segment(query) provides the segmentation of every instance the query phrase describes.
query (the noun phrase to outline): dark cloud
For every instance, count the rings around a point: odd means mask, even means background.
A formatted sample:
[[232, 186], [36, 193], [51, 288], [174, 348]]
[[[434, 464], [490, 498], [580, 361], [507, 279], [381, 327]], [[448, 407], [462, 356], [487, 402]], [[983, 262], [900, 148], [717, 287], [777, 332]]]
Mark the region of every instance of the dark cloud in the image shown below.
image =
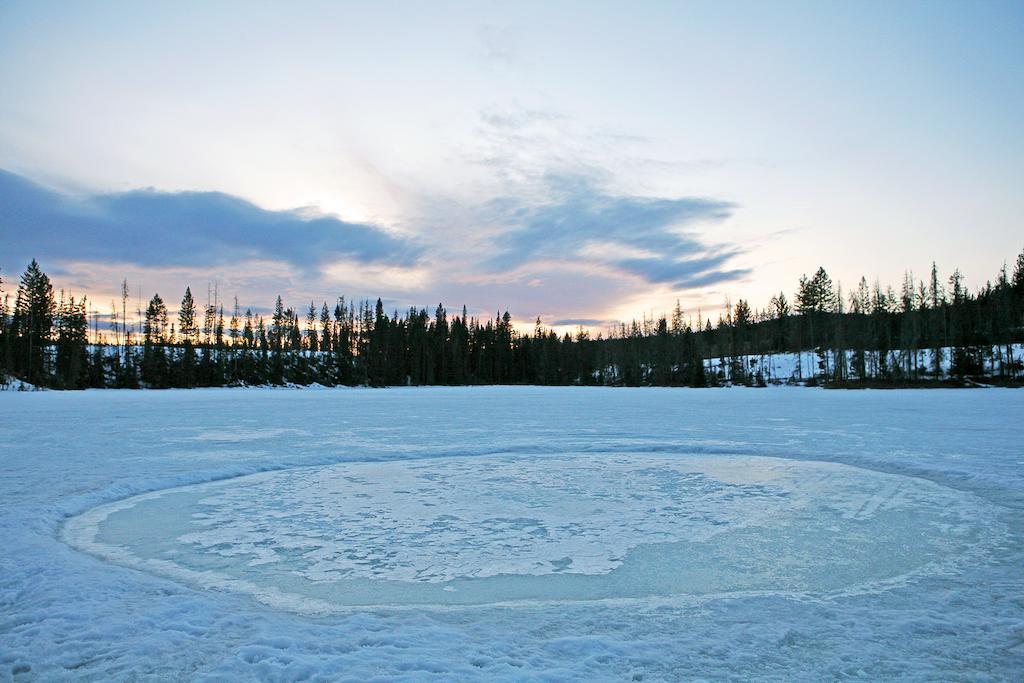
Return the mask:
[[237, 197], [217, 192], [165, 192], [142, 190], [77, 198], [49, 190], [11, 173], [0, 171], [0, 257], [5, 268], [19, 268], [31, 258], [49, 261], [127, 262], [149, 267], [208, 267], [254, 260], [282, 261], [299, 270], [315, 275], [324, 264], [346, 257], [369, 263], [412, 265], [420, 254], [419, 246], [385, 233], [376, 225], [346, 222], [330, 216], [307, 215], [300, 211], [267, 211]]
[[[673, 199], [610, 195], [597, 190], [585, 176], [573, 177], [548, 177], [547, 182], [554, 199], [534, 206], [516, 199], [505, 198], [491, 201], [485, 212], [489, 221], [506, 227], [498, 239], [498, 251], [486, 264], [493, 270], [510, 270], [538, 260], [553, 259], [595, 262], [639, 277], [651, 283], [670, 283], [679, 288], [696, 287], [741, 277], [750, 272], [744, 269], [723, 269], [725, 263], [742, 252], [737, 246], [706, 243], [702, 238], [684, 230], [699, 223], [720, 222], [729, 217], [735, 207], [730, 202], [698, 197], [686, 197]], [[606, 253], [596, 255], [581, 253], [588, 244], [602, 245]]]
[[661, 257], [620, 259], [610, 261], [615, 267], [643, 278], [652, 283], [670, 283], [675, 289], [682, 289], [702, 287], [721, 282], [735, 280], [750, 274], [750, 269], [723, 269], [719, 267], [742, 252], [736, 248], [720, 249], [718, 252], [694, 258], [679, 260]]

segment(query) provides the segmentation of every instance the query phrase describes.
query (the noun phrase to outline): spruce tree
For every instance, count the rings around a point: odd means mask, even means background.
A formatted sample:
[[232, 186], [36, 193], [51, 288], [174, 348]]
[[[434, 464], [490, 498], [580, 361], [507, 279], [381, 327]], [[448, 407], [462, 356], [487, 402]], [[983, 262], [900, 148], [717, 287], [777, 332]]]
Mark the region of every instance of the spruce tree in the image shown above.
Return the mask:
[[161, 344], [167, 341], [166, 337], [168, 329], [168, 314], [166, 306], [159, 294], [157, 292], [152, 298], [148, 304], [145, 314], [143, 330], [144, 340], [154, 344]]
[[169, 381], [166, 355], [163, 346], [167, 339], [169, 323], [166, 305], [158, 293], [152, 297], [146, 308], [143, 327], [143, 335], [144, 345], [143, 349], [142, 380], [148, 387], [163, 387], [168, 386]]
[[1012, 281], [1013, 287], [1019, 296], [1024, 296], [1024, 251], [1022, 251], [1017, 258]]
[[88, 322], [86, 315], [86, 304], [84, 298], [77, 304], [73, 296], [64, 302], [62, 293], [62, 301], [57, 313], [56, 368], [60, 386], [69, 389], [84, 389], [89, 383], [87, 348]]
[[182, 336], [184, 341], [194, 343], [198, 333], [195, 302], [189, 287], [186, 288], [178, 313], [178, 333]]
[[21, 278], [17, 293], [12, 324], [14, 334], [15, 368], [28, 382], [36, 384], [47, 384], [49, 379], [48, 362], [48, 348], [51, 338], [56, 307], [52, 286], [48, 277], [41, 270], [34, 258]]
[[189, 287], [187, 287], [180, 306], [178, 316], [178, 333], [183, 337], [183, 348], [177, 382], [178, 386], [189, 388], [195, 385], [196, 377], [196, 365], [194, 343], [198, 333], [195, 302]]
[[286, 341], [288, 323], [290, 319], [290, 314], [286, 313], [281, 296], [277, 296], [270, 330], [268, 334], [268, 341], [271, 351], [271, 362], [270, 381], [276, 385], [284, 384], [285, 371], [283, 353]]
[[943, 347], [947, 339], [946, 305], [945, 294], [939, 280], [937, 266], [933, 260], [930, 277], [930, 282], [927, 293], [929, 303], [928, 320], [928, 332], [931, 339], [932, 373], [937, 379], [942, 377]]
[[315, 325], [317, 320], [317, 310], [313, 301], [310, 302], [306, 318], [306, 346], [313, 355], [318, 351], [319, 344], [319, 340]]
[[319, 317], [321, 334], [319, 342], [319, 349], [326, 354], [331, 353], [332, 349], [333, 333], [331, 321], [331, 315], [326, 302], [323, 302]]
[[12, 338], [10, 312], [9, 294], [2, 289], [2, 278], [0, 278], [0, 383], [5, 382], [7, 373], [11, 370], [12, 360]]

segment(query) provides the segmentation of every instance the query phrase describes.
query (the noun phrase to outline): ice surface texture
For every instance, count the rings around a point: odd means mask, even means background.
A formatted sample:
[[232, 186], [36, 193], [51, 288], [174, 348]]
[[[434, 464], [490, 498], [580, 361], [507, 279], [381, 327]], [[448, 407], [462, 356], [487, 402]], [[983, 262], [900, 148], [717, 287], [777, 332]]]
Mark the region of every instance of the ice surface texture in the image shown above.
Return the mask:
[[827, 591], [864, 589], [917, 572], [945, 570], [995, 541], [988, 508], [971, 497], [927, 481], [841, 465], [745, 456], [702, 456], [615, 453], [536, 456], [500, 455], [375, 463], [353, 463], [271, 472], [144, 495], [92, 510], [67, 522], [63, 536], [76, 547], [117, 562], [195, 584], [249, 593], [272, 606], [320, 614], [351, 606], [449, 605], [714, 595], [740, 591]]
[[[1024, 661], [1024, 393], [1004, 390], [847, 392], [798, 389], [650, 390], [505, 387], [419, 390], [93, 392], [0, 394], [0, 680], [531, 680], [828, 679], [1019, 680]], [[449, 543], [421, 538], [419, 555], [371, 541], [396, 532], [414, 544], [420, 517], [403, 492], [416, 481], [439, 497], [429, 519], [452, 515]], [[512, 543], [517, 574], [495, 574], [494, 542]], [[103, 546], [84, 554], [61, 540], [77, 524], [82, 540]], [[347, 525], [363, 504], [392, 511]], [[603, 491], [616, 509], [599, 520], [597, 495]], [[481, 525], [482, 515], [540, 522]], [[587, 515], [547, 502], [563, 495]], [[488, 492], [503, 501], [500, 514], [489, 513]], [[545, 542], [540, 527], [562, 539], [560, 547]]]

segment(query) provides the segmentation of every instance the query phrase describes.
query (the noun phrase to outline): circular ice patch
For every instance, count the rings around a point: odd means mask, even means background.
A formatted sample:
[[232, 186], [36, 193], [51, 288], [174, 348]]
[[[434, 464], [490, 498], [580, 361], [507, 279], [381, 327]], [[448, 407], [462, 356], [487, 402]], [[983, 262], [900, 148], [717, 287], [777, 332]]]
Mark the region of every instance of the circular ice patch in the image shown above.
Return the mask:
[[922, 479], [880, 473], [842, 465], [759, 457], [662, 455], [629, 453], [544, 456], [481, 456], [385, 462], [358, 462], [273, 472], [147, 494], [95, 509], [67, 523], [64, 536], [75, 546], [119, 562], [197, 584], [246, 592], [272, 605], [315, 613], [371, 605], [460, 605], [545, 601], [672, 598], [750, 591], [821, 592], [870, 589], [916, 572], [937, 571], [978, 546], [985, 531], [975, 499]]

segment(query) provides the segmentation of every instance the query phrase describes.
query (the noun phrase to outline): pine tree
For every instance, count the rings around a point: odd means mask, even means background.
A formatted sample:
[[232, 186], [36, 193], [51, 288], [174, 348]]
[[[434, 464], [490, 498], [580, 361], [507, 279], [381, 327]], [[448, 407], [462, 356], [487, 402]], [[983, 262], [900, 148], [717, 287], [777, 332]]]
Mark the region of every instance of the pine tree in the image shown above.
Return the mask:
[[1017, 258], [1012, 282], [1014, 290], [1015, 289], [1019, 296], [1024, 296], [1024, 251], [1022, 251]]
[[326, 354], [330, 354], [332, 350], [333, 333], [331, 321], [331, 315], [326, 302], [323, 302], [320, 312], [320, 326], [321, 334], [319, 342], [319, 349]]
[[235, 296], [233, 309], [231, 318], [229, 322], [228, 335], [229, 343], [233, 348], [239, 344], [241, 335], [241, 326], [240, 309], [237, 295]]
[[841, 283], [837, 283], [835, 296], [833, 300], [834, 309], [832, 338], [833, 360], [833, 379], [838, 382], [844, 382], [848, 377], [848, 372], [846, 350], [846, 334], [844, 302]]
[[0, 278], [0, 383], [5, 382], [7, 373], [12, 369], [12, 338], [13, 334], [11, 328], [10, 309], [9, 294], [2, 289], [2, 278]]
[[121, 317], [121, 339], [123, 343], [122, 347], [119, 352], [122, 367], [119, 374], [123, 374], [125, 369], [124, 366], [130, 364], [129, 351], [131, 340], [129, 339], [127, 323], [127, 301], [129, 297], [129, 290], [126, 277], [122, 282], [121, 287], [122, 302]]
[[143, 331], [144, 335], [144, 340], [153, 344], [162, 344], [167, 341], [168, 323], [168, 314], [166, 306], [159, 294], [157, 292], [152, 298], [147, 306], [145, 314]]
[[214, 331], [214, 343], [217, 349], [222, 349], [224, 346], [224, 334], [225, 330], [223, 306], [219, 304], [217, 311], [217, 316]]
[[169, 385], [167, 358], [163, 346], [168, 340], [168, 333], [169, 325], [167, 307], [158, 293], [152, 297], [146, 308], [143, 327], [144, 342], [142, 367], [141, 372], [143, 382], [149, 387], [164, 387]]
[[435, 360], [434, 381], [439, 384], [447, 384], [448, 376], [447, 349], [449, 330], [446, 311], [440, 302], [436, 308], [433, 329], [434, 344], [433, 355]]
[[72, 296], [66, 302], [62, 299], [57, 316], [56, 365], [60, 386], [69, 389], [81, 389], [89, 385], [87, 346], [88, 323], [86, 313], [86, 304], [84, 298], [78, 304]]
[[216, 307], [208, 301], [204, 309], [202, 344], [207, 347], [212, 345], [214, 341], [216, 322]]
[[34, 258], [21, 278], [17, 293], [12, 324], [14, 336], [15, 356], [14, 370], [18, 372], [30, 383], [41, 384], [48, 384], [48, 348], [51, 338], [56, 307], [52, 286], [48, 277], [40, 269], [37, 262]]
[[317, 315], [317, 310], [313, 301], [310, 301], [305, 320], [305, 344], [306, 348], [315, 353], [318, 349], [319, 341], [316, 329]]
[[189, 287], [186, 288], [178, 313], [178, 333], [183, 337], [184, 341], [190, 344], [194, 343], [198, 334], [195, 302]]
[[187, 287], [180, 306], [178, 316], [178, 333], [183, 339], [184, 348], [181, 356], [179, 376], [177, 381], [179, 386], [190, 388], [195, 385], [196, 377], [196, 361], [194, 347], [194, 343], [198, 333], [195, 302], [189, 287]]
[[743, 361], [748, 352], [748, 337], [753, 320], [753, 315], [749, 304], [743, 299], [739, 299], [734, 308], [731, 323], [731, 335], [732, 339], [730, 355], [731, 359], [731, 366], [730, 375], [734, 382], [749, 384], [750, 379], [748, 369]]
[[828, 340], [825, 334], [827, 319], [836, 306], [836, 297], [831, 279], [823, 267], [819, 267], [814, 276], [809, 281], [804, 275], [800, 278], [797, 296], [797, 310], [801, 315], [801, 324], [805, 321], [808, 329], [808, 340], [819, 356], [819, 366], [822, 374], [829, 375], [828, 348]]
[[929, 303], [928, 320], [928, 332], [931, 339], [932, 373], [936, 378], [941, 378], [942, 374], [943, 352], [943, 347], [947, 341], [946, 300], [945, 293], [939, 280], [937, 266], [933, 260], [930, 277], [930, 282], [927, 293]]

